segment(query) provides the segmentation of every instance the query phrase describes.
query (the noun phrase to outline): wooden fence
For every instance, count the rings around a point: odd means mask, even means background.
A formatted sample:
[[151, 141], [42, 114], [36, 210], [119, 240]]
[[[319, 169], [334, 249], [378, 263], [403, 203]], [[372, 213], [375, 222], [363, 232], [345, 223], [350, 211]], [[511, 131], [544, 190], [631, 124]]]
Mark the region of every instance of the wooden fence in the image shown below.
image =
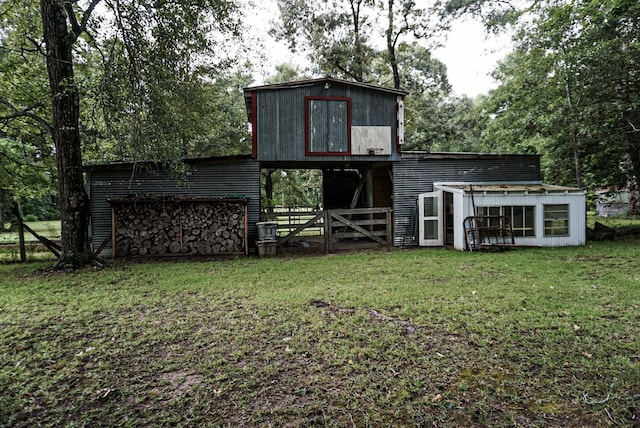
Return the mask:
[[335, 244], [347, 240], [368, 240], [383, 246], [391, 246], [393, 241], [391, 208], [361, 208], [357, 209], [342, 209], [319, 211], [288, 211], [285, 217], [279, 212], [278, 225], [279, 236], [277, 243], [278, 248], [297, 238], [308, 237], [323, 237], [325, 251], [331, 251], [335, 248]]

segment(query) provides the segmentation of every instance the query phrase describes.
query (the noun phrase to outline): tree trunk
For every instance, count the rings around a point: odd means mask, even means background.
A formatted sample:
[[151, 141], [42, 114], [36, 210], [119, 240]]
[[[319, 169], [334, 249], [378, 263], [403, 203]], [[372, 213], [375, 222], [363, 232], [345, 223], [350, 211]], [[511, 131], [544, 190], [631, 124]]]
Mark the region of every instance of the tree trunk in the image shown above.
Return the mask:
[[[576, 126], [577, 120], [575, 119], [576, 115], [576, 108], [574, 103], [573, 84], [571, 77], [573, 74], [569, 68], [566, 65], [564, 70], [565, 74], [565, 91], [570, 115], [571, 125], [570, 123], [571, 140], [576, 187], [582, 188], [581, 170], [581, 157]], [[563, 46], [562, 50], [565, 57], [567, 56], [567, 51]]]
[[93, 261], [94, 257], [89, 247], [88, 232], [89, 208], [89, 199], [84, 186], [79, 128], [79, 93], [74, 81], [73, 58], [72, 48], [77, 36], [68, 30], [67, 16], [64, 9], [64, 0], [41, 0], [40, 4], [47, 58], [46, 59], [52, 100], [52, 110], [53, 138], [55, 146], [60, 198], [61, 218], [61, 241], [62, 251], [57, 266], [63, 268], [83, 266]]
[[634, 216], [640, 216], [640, 187], [638, 171], [640, 166], [640, 157], [636, 150], [635, 156], [631, 153], [627, 153], [625, 161], [627, 176], [627, 186], [629, 195], [628, 208], [628, 214]]
[[388, 0], [388, 27], [386, 32], [387, 46], [389, 60], [392, 70], [394, 85], [394, 89], [400, 89], [400, 78], [399, 74], [397, 58], [395, 50], [396, 45], [396, 41], [393, 37], [394, 23], [394, 0]]
[[19, 203], [14, 201], [13, 204], [13, 209], [16, 220], [19, 242], [19, 247], [20, 261], [24, 263], [26, 260], [26, 247], [25, 243], [23, 221], [21, 211]]
[[273, 173], [276, 171], [273, 169], [267, 169], [265, 172], [265, 196], [267, 205], [266, 210], [267, 218], [270, 219], [273, 217], [274, 213], [273, 185]]

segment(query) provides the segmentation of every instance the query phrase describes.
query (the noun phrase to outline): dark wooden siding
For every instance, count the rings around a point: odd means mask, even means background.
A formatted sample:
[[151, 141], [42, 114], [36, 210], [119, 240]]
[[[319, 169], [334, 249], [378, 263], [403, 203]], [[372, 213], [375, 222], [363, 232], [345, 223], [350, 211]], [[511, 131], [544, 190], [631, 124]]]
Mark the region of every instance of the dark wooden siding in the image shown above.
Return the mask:
[[433, 191], [433, 182], [541, 182], [541, 176], [538, 156], [530, 155], [493, 155], [451, 154], [447, 155], [403, 153], [402, 161], [393, 164], [394, 178], [394, 229], [395, 245], [402, 245], [406, 237], [412, 236], [412, 218], [416, 204], [417, 196], [422, 193]]
[[[311, 162], [342, 161], [379, 161], [400, 160], [395, 148], [397, 137], [397, 114], [396, 110], [397, 94], [334, 82], [326, 90], [322, 81], [298, 87], [263, 89], [257, 91], [255, 112], [256, 116], [255, 121], [257, 136], [257, 156], [260, 161], [307, 161]], [[306, 96], [317, 97], [347, 97], [351, 99], [351, 126], [391, 126], [391, 156], [378, 155], [338, 156], [305, 156], [305, 100]]]
[[[259, 221], [260, 197], [259, 163], [253, 160], [221, 160], [192, 163], [184, 183], [178, 184], [175, 179], [164, 171], [132, 164], [110, 166], [106, 165], [87, 168], [87, 186], [91, 201], [91, 222], [92, 246], [95, 250], [111, 233], [111, 207], [107, 199], [123, 198], [133, 194], [165, 196], [181, 195], [195, 197], [248, 197], [249, 248], [253, 250], [257, 234], [255, 223]], [[111, 256], [111, 243], [106, 246], [101, 255], [105, 257]]]

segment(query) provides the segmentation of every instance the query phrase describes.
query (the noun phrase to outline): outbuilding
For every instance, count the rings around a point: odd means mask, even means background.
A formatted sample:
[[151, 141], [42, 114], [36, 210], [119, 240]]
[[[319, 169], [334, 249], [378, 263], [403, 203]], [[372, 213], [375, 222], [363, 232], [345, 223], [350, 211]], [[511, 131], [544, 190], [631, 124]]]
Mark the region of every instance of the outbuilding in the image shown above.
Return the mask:
[[[460, 153], [437, 153], [403, 152], [402, 161], [394, 166], [395, 187], [394, 192], [394, 225], [396, 245], [449, 246], [459, 250], [475, 249], [481, 246], [559, 246], [584, 245], [586, 238], [586, 212], [585, 191], [574, 188], [550, 185], [543, 183], [540, 171], [540, 157], [536, 155]], [[482, 231], [486, 232], [483, 243]]]
[[326, 77], [317, 79], [248, 88], [244, 92], [248, 118], [252, 130], [252, 153], [242, 156], [187, 160], [188, 174], [178, 178], [152, 164], [122, 163], [87, 167], [87, 185], [91, 200], [91, 228], [93, 248], [111, 256], [138, 256], [161, 254], [256, 253], [257, 227], [265, 208], [261, 203], [260, 172], [264, 169], [314, 169], [322, 171], [322, 206], [313, 211], [300, 213], [301, 224], [280, 226], [275, 246], [289, 245], [304, 229], [319, 230], [327, 251], [331, 251], [333, 242], [341, 240], [361, 240], [389, 246], [450, 246], [460, 250], [480, 248], [485, 243], [482, 233], [496, 229], [510, 234], [497, 242], [502, 246], [532, 245], [541, 246], [582, 245], [585, 241], [585, 193], [581, 190], [543, 184], [538, 155], [406, 152], [402, 150], [404, 138], [404, 98], [407, 92]]

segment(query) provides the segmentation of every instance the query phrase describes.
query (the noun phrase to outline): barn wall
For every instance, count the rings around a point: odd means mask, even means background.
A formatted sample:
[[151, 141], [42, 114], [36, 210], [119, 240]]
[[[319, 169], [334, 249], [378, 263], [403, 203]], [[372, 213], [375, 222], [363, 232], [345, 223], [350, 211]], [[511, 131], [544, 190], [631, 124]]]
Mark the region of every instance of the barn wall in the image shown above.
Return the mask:
[[[87, 169], [87, 186], [91, 202], [91, 243], [94, 250], [111, 234], [112, 224], [110, 199], [124, 198], [131, 195], [150, 195], [166, 197], [176, 195], [207, 198], [230, 197], [248, 197], [248, 221], [249, 225], [248, 242], [251, 251], [255, 251], [254, 241], [258, 238], [255, 223], [259, 221], [260, 197], [259, 162], [247, 159], [229, 159], [225, 160], [199, 162], [191, 164], [191, 169], [185, 177], [185, 182], [180, 184], [166, 172], [134, 164], [97, 166]], [[110, 242], [100, 255], [108, 258], [112, 253], [112, 246]]]
[[465, 154], [435, 155], [412, 153], [405, 153], [401, 162], [393, 163], [394, 179], [394, 242], [396, 246], [402, 246], [408, 238], [413, 237], [412, 220], [418, 194], [433, 191], [433, 182], [541, 182], [541, 177], [538, 156], [526, 155], [477, 155]]
[[[262, 161], [299, 161], [318, 162], [329, 161], [333, 162], [344, 161], [383, 161], [396, 160], [400, 158], [396, 150], [397, 128], [397, 94], [334, 82], [325, 90], [323, 81], [295, 87], [264, 89], [257, 92], [256, 120], [257, 144], [258, 159]], [[305, 156], [305, 96], [340, 97], [351, 97], [351, 126], [391, 126], [391, 140], [389, 144], [390, 155], [324, 156]]]

